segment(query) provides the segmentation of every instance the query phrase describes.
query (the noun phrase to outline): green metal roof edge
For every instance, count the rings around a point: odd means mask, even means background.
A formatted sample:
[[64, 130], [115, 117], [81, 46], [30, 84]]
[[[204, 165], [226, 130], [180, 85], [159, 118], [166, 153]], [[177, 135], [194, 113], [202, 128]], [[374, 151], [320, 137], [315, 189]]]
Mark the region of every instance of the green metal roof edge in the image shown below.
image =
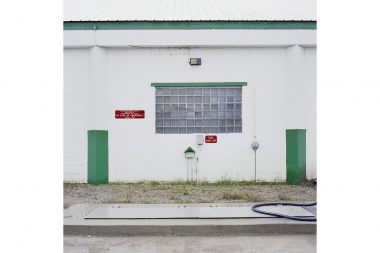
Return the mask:
[[154, 87], [215, 87], [234, 86], [247, 86], [247, 82], [191, 82], [187, 83], [151, 83], [151, 86]]
[[190, 152], [195, 153], [195, 151], [190, 147], [189, 147], [183, 152], [185, 153]]
[[93, 30], [95, 25], [97, 30], [186, 30], [219, 29], [256, 29], [260, 30], [265, 29], [282, 30], [280, 29], [289, 30], [317, 30], [317, 21], [66, 21], [63, 25], [64, 30]]

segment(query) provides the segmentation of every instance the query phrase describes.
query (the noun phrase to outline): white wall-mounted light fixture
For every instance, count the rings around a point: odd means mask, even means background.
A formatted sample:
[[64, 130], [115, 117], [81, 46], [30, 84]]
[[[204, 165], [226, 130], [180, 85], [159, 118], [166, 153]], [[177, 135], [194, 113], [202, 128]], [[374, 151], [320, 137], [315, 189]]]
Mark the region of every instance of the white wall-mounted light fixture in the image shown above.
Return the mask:
[[203, 145], [204, 141], [204, 136], [202, 135], [197, 135], [196, 138], [196, 144], [199, 146]]
[[192, 65], [201, 65], [201, 58], [190, 58], [189, 60], [189, 64]]

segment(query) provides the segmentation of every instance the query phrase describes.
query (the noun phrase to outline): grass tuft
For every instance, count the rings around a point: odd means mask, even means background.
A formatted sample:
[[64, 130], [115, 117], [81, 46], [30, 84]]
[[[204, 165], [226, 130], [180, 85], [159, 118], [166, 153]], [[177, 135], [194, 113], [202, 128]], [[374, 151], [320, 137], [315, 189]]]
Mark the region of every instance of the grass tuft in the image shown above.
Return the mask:
[[281, 201], [297, 201], [298, 199], [287, 195], [285, 194], [280, 193], [278, 196], [278, 199]]
[[121, 198], [119, 199], [109, 199], [102, 201], [102, 203], [107, 204], [123, 204], [132, 203], [131, 199], [129, 198]]
[[250, 202], [263, 202], [266, 200], [254, 194], [242, 193], [238, 193], [232, 192], [234, 193], [224, 192], [222, 195], [221, 199], [224, 200], [242, 200]]
[[224, 192], [222, 195], [221, 199], [228, 200], [241, 200], [243, 199], [243, 195], [239, 193], [234, 193]]
[[180, 199], [176, 199], [175, 202], [177, 204], [184, 204], [187, 202], [185, 200], [178, 198]]
[[64, 188], [75, 188], [82, 187], [87, 185], [86, 183], [72, 182], [64, 182]]

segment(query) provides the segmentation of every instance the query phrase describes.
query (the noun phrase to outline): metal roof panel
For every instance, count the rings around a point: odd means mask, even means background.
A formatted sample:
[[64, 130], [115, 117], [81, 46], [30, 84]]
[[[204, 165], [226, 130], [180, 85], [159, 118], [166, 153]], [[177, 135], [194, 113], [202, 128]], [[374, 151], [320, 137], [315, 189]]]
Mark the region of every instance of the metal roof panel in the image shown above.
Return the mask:
[[316, 21], [316, 5], [315, 0], [64, 0], [64, 21]]

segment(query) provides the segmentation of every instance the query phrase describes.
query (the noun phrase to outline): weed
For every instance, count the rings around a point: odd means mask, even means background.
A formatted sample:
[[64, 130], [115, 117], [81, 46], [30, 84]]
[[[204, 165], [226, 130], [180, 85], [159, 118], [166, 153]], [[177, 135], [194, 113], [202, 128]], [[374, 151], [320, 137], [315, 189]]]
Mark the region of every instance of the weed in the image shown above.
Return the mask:
[[128, 182], [122, 181], [112, 181], [114, 182], [109, 182], [109, 185], [124, 185], [128, 184]]
[[[256, 185], [286, 185], [287, 183], [283, 181], [259, 181], [245, 180], [235, 181], [225, 176], [221, 178], [221, 180], [215, 182], [211, 182], [204, 180], [196, 182], [188, 182], [181, 180], [169, 181], [165, 181], [145, 180], [132, 182], [126, 181], [114, 181], [107, 184], [100, 184], [94, 186], [102, 186], [113, 185], [117, 186], [128, 185], [134, 185], [134, 186], [138, 185], [157, 186], [161, 185], [166, 187], [173, 186], [184, 186], [188, 185], [201, 186], [233, 186]], [[83, 187], [89, 185], [81, 182], [74, 182], [68, 181], [64, 183], [64, 188], [68, 188]]]
[[282, 201], [291, 201], [294, 199], [290, 197], [285, 194], [280, 193], [278, 196], [278, 199]]
[[81, 187], [86, 186], [86, 184], [85, 183], [73, 182], [64, 182], [64, 189], [69, 189]]
[[172, 194], [169, 198], [171, 200], [176, 200], [177, 199], [177, 195], [176, 194]]
[[221, 198], [227, 200], [239, 200], [243, 199], [244, 196], [242, 195], [244, 194], [236, 193], [225, 192], [223, 193]]
[[221, 178], [222, 179], [214, 183], [214, 185], [227, 186], [232, 184], [234, 182], [231, 179], [226, 176], [224, 176]]
[[244, 194], [244, 198], [242, 198], [246, 201], [251, 202], [265, 202], [265, 199], [253, 194]]
[[182, 204], [186, 203], [186, 201], [182, 199], [176, 199], [175, 202], [177, 204]]
[[102, 201], [102, 203], [107, 204], [117, 204], [115, 203], [121, 204], [132, 203], [131, 198], [130, 200], [127, 196], [126, 198], [114, 199], [109, 199]]
[[221, 180], [213, 183], [209, 183], [209, 185], [218, 186], [244, 186], [263, 185], [283, 185], [287, 183], [285, 182], [278, 182], [260, 181], [248, 181], [250, 180], [234, 181], [230, 180], [230, 179], [225, 178]]
[[197, 184], [199, 186], [207, 186], [211, 184], [209, 182], [205, 180], [200, 180], [202, 181], [198, 181]]
[[171, 188], [171, 186], [169, 185], [159, 185], [157, 188], [157, 190], [167, 190]]
[[155, 186], [162, 184], [158, 181], [150, 181], [150, 185]]
[[253, 184], [258, 185], [284, 185], [288, 184], [284, 181], [263, 181], [259, 180], [255, 182], [253, 180]]
[[222, 196], [222, 199], [227, 200], [244, 200], [250, 202], [263, 202], [266, 200], [264, 199], [259, 197], [253, 194], [241, 193], [234, 193], [224, 192]]
[[159, 203], [171, 203], [198, 202], [216, 202], [222, 200], [229, 202], [255, 202], [278, 201], [309, 201], [315, 199], [315, 188], [304, 186], [296, 186], [288, 185], [284, 182], [250, 181], [251, 180], [239, 181], [234, 181], [224, 176], [220, 181], [210, 182], [203, 180], [197, 183], [188, 183], [182, 180], [170, 181], [153, 181], [147, 180], [135, 182], [122, 182], [124, 181], [113, 182], [108, 185], [103, 185], [95, 186], [77, 182], [64, 182], [65, 202], [68, 202], [67, 197], [75, 196], [77, 199], [73, 202], [71, 198], [69, 202], [73, 204], [85, 202], [98, 203], [104, 200], [103, 203], [143, 203], [141, 202], [152, 203], [152, 201]]

